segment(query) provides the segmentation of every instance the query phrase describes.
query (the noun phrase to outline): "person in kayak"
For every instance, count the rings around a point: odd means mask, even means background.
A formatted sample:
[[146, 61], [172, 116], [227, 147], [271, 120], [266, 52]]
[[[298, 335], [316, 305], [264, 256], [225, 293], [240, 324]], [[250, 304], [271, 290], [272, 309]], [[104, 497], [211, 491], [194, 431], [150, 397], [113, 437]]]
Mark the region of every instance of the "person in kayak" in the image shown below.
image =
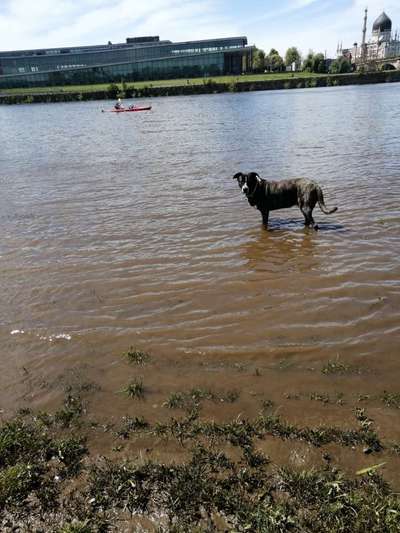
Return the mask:
[[115, 103], [114, 108], [118, 110], [123, 108], [121, 98], [118, 98], [117, 102]]

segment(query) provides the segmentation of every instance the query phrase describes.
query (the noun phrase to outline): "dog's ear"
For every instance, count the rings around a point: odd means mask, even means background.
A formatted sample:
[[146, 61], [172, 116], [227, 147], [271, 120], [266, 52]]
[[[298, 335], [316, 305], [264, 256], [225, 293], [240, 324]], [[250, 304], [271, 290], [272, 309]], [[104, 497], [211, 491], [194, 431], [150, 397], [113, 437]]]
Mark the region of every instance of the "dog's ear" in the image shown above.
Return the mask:
[[236, 173], [233, 177], [234, 181], [235, 179], [237, 180], [244, 175], [240, 172]]
[[256, 181], [260, 184], [262, 183], [262, 179], [260, 177], [256, 172], [251, 172], [250, 174], [249, 172], [249, 177], [251, 177], [253, 179], [258, 180]]

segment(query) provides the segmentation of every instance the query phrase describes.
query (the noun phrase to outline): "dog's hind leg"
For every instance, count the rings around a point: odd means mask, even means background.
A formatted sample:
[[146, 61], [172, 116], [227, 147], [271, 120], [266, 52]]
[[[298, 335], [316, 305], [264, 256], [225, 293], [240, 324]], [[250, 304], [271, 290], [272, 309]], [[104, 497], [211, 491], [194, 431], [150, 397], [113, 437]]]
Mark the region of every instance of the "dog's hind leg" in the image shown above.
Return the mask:
[[318, 230], [318, 226], [316, 225], [314, 220], [312, 214], [313, 209], [312, 208], [308, 206], [306, 207], [302, 206], [300, 208], [305, 218], [305, 225], [306, 227], [310, 227], [316, 230]]
[[268, 225], [269, 211], [268, 211], [261, 212], [262, 215], [263, 224], [267, 229]]
[[312, 215], [313, 210], [318, 200], [316, 190], [311, 188], [309, 188], [298, 195], [298, 205], [303, 214], [305, 218], [305, 226], [310, 227], [316, 230], [318, 229], [318, 226], [316, 225]]

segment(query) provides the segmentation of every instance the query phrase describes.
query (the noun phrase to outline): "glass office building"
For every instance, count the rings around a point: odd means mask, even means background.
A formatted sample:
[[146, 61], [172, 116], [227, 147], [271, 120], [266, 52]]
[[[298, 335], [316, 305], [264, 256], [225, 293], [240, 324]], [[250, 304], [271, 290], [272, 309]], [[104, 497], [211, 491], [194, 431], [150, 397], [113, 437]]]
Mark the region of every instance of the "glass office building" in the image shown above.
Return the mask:
[[90, 46], [0, 52], [0, 88], [46, 86], [76, 84], [108, 83], [125, 81], [130, 82], [146, 80], [215, 76], [225, 74], [240, 74], [250, 69], [253, 47], [247, 45], [247, 37], [236, 37], [174, 43], [170, 41], [160, 41], [159, 36], [127, 38], [125, 43]]

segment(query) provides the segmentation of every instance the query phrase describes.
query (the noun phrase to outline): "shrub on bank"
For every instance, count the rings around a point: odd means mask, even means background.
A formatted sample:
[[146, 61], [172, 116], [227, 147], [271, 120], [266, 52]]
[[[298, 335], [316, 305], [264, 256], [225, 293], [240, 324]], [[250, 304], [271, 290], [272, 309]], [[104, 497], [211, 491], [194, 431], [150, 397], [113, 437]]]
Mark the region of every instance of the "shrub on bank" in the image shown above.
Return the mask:
[[117, 84], [113, 83], [112, 84], [111, 83], [107, 89], [107, 91], [108, 97], [112, 99], [116, 99], [119, 92], [119, 88]]

